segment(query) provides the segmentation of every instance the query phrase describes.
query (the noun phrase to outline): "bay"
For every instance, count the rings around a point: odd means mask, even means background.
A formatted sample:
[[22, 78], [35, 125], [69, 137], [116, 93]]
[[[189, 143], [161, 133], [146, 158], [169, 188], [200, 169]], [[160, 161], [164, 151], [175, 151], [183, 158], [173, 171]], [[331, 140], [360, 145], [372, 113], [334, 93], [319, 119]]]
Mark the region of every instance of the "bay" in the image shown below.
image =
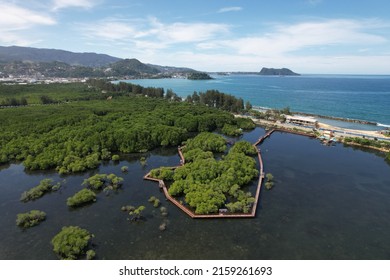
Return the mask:
[[[195, 91], [199, 92], [214, 89], [240, 97], [254, 105], [263, 107], [280, 109], [288, 107], [293, 111], [320, 115], [369, 121], [381, 124], [382, 128], [390, 126], [390, 76], [350, 75], [313, 75], [289, 76], [231, 75], [214, 75], [212, 80], [195, 81], [183, 79], [151, 79], [127, 80], [127, 82], [154, 87], [162, 87], [166, 90], [170, 88], [181, 97], [185, 97]], [[360, 128], [374, 130], [379, 128], [371, 127], [359, 127], [349, 125], [348, 128]]]

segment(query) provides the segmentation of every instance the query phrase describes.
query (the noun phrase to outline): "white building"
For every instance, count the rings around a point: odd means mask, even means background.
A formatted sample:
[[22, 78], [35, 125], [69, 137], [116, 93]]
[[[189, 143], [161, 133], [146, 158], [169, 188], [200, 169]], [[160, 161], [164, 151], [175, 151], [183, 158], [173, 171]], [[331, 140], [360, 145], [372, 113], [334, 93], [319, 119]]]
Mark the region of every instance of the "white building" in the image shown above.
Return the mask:
[[299, 125], [310, 126], [315, 127], [318, 123], [317, 119], [313, 118], [315, 117], [302, 116], [294, 115], [295, 116], [286, 115], [286, 123], [290, 123]]

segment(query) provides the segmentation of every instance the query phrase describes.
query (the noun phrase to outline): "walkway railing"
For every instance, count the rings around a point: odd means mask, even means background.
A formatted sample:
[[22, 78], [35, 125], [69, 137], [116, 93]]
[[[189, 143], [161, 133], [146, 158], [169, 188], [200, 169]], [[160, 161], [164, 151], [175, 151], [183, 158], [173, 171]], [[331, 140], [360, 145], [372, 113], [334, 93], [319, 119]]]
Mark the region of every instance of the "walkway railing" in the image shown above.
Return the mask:
[[[246, 214], [244, 213], [230, 213], [204, 214], [196, 214], [190, 209], [178, 201], [170, 195], [164, 181], [161, 179], [154, 178], [150, 176], [150, 172], [146, 174], [143, 178], [146, 180], [154, 181], [159, 183], [159, 186], [163, 191], [166, 198], [180, 209], [192, 218], [251, 218], [255, 217], [260, 196], [262, 184], [264, 177], [264, 166], [260, 149], [256, 146], [263, 143], [263, 141], [276, 131], [286, 132], [300, 135], [309, 136], [313, 136], [300, 132], [296, 132], [288, 130], [280, 129], [272, 129], [263, 136], [256, 141], [253, 145], [257, 152], [259, 163], [259, 175], [258, 184], [256, 190], [255, 201], [252, 206], [252, 211]], [[178, 147], [178, 152], [180, 159], [180, 166], [171, 167], [175, 169], [185, 164], [185, 159], [182, 152], [182, 147]]]

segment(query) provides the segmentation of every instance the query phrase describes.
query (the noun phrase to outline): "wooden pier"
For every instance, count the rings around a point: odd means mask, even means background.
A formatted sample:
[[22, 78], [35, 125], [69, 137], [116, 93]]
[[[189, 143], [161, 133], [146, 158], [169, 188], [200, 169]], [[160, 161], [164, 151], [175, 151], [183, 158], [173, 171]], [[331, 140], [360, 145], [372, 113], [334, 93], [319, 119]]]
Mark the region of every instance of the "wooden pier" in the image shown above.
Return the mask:
[[[299, 132], [296, 132], [277, 128], [269, 131], [263, 136], [258, 139], [253, 145], [257, 152], [259, 163], [259, 175], [255, 198], [255, 201], [252, 206], [252, 212], [245, 214], [246, 213], [238, 214], [236, 213], [222, 212], [215, 214], [196, 214], [190, 209], [178, 201], [170, 195], [164, 181], [160, 179], [154, 178], [150, 176], [150, 172], [143, 177], [146, 180], [154, 181], [159, 183], [159, 186], [163, 191], [166, 198], [193, 219], [204, 218], [254, 218], [256, 215], [257, 207], [259, 202], [262, 184], [263, 180], [265, 176], [264, 170], [264, 166], [260, 150], [257, 146], [263, 143], [263, 141], [276, 131], [286, 132], [301, 135], [307, 136], [311, 136], [311, 135]], [[180, 166], [171, 167], [175, 169], [185, 164], [185, 159], [182, 152], [182, 147], [178, 147], [178, 152], [180, 159]]]

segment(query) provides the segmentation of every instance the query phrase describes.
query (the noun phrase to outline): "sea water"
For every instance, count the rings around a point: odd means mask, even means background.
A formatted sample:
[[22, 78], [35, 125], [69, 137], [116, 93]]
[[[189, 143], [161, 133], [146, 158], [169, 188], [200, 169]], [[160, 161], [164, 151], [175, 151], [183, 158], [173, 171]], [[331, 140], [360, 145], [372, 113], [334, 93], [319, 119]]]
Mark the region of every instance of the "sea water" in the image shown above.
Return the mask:
[[[144, 86], [162, 87], [166, 90], [171, 89], [181, 97], [186, 97], [195, 91], [203, 92], [209, 89], [215, 89], [244, 99], [254, 105], [269, 108], [281, 109], [287, 107], [292, 111], [319, 115], [362, 120], [377, 123], [383, 127], [390, 127], [390, 76], [358, 75], [317, 75], [283, 76], [237, 75], [214, 75], [212, 80], [204, 80], [196, 81], [184, 79], [151, 79], [131, 80], [127, 81]], [[368, 127], [363, 127], [359, 125], [353, 125], [353, 128], [374, 130], [379, 128], [374, 126]], [[339, 126], [351, 126], [351, 124], [338, 123]]]

